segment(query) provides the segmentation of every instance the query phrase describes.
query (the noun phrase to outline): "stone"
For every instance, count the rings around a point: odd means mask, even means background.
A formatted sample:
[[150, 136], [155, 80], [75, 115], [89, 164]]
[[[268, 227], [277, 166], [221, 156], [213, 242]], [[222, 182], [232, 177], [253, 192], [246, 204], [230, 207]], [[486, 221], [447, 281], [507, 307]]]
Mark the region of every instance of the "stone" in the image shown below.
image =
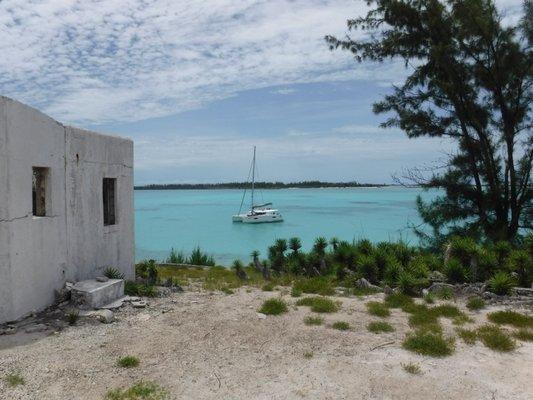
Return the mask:
[[32, 325], [25, 328], [25, 333], [33, 333], [42, 332], [48, 330], [48, 326], [44, 324], [34, 324], [36, 325]]
[[387, 285], [385, 285], [383, 289], [383, 292], [388, 295], [393, 294], [393, 289]]
[[265, 314], [261, 313], [256, 313], [257, 317], [260, 319], [266, 319], [267, 317]]
[[106, 282], [100, 282], [96, 280], [87, 280], [78, 282], [73, 286], [71, 294], [72, 301], [75, 306], [85, 310], [97, 308], [113, 302], [118, 299], [124, 297], [124, 280], [120, 279], [110, 279]]
[[98, 276], [95, 278], [97, 282], [108, 282], [109, 280], [109, 278], [104, 276]]
[[70, 288], [66, 286], [62, 288], [54, 291], [55, 299], [55, 304], [61, 304], [70, 300], [71, 298], [71, 288]]
[[358, 288], [363, 289], [368, 289], [381, 292], [382, 291], [381, 287], [371, 284], [369, 281], [364, 278], [361, 278], [355, 282], [355, 286]]
[[12, 326], [13, 327], [9, 327], [5, 329], [4, 334], [7, 335], [12, 335], [16, 333], [17, 333], [17, 328]]
[[106, 324], [110, 323], [114, 321], [114, 314], [111, 310], [103, 309], [102, 310], [98, 310], [90, 312], [89, 315], [94, 318], [95, 318], [101, 322]]
[[482, 297], [485, 299], [494, 299], [498, 297], [496, 294], [495, 294], [487, 291], [482, 293]]
[[131, 303], [134, 308], [145, 308], [147, 306], [147, 302], [143, 300], [138, 300], [140, 301], [132, 301]]
[[446, 280], [446, 276], [440, 272], [438, 271], [433, 271], [429, 274], [429, 278], [430, 282], [445, 282]]
[[447, 288], [452, 290], [453, 291], [454, 290], [454, 286], [450, 284], [445, 283], [441, 283], [435, 282], [427, 289], [429, 293], [437, 293]]

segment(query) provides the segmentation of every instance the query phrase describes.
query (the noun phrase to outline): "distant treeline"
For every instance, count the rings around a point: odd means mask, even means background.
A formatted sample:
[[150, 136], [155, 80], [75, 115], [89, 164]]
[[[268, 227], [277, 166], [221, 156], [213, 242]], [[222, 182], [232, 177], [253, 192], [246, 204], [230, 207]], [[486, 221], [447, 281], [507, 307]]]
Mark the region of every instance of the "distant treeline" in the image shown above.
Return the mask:
[[[297, 188], [340, 188], [363, 187], [383, 187], [389, 185], [381, 184], [372, 184], [353, 182], [333, 182], [311, 181], [305, 181], [301, 182], [294, 182], [290, 183], [276, 182], [255, 182], [255, 187], [261, 189], [274, 189]], [[217, 183], [179, 184], [154, 184], [139, 186], [135, 186], [135, 190], [191, 190], [224, 189], [242, 189], [250, 187], [250, 182], [230, 182], [226, 183]]]

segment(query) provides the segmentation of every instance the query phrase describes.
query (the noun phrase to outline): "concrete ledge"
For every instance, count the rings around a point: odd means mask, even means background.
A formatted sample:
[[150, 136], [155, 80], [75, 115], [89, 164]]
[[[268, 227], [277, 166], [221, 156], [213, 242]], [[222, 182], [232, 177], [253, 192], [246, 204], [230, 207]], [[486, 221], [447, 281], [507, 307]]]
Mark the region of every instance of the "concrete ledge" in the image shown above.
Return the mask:
[[100, 307], [113, 302], [123, 297], [124, 295], [124, 280], [120, 279], [111, 279], [105, 282], [101, 282], [94, 280], [88, 280], [77, 282], [72, 288], [72, 302], [81, 309], [91, 309]]

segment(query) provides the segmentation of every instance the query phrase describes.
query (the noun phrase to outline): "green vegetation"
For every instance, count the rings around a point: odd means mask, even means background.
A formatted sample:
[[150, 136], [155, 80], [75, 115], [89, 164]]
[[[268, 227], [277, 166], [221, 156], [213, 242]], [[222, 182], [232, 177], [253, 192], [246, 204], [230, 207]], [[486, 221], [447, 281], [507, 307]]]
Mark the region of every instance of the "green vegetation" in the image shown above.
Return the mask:
[[79, 318], [79, 311], [76, 309], [70, 309], [66, 314], [66, 318], [70, 326], [71, 325], [75, 325]]
[[327, 295], [331, 295], [335, 293], [334, 285], [333, 284], [332, 279], [328, 279], [327, 277], [313, 277], [306, 279], [300, 279], [294, 282], [293, 289], [299, 291], [303, 293], [312, 294]]
[[414, 304], [413, 298], [404, 294], [398, 293], [393, 293], [395, 294], [390, 294], [385, 297], [385, 303], [388, 307], [393, 308], [402, 308], [408, 305], [410, 305]]
[[478, 328], [477, 333], [478, 337], [483, 343], [487, 347], [493, 350], [501, 352], [508, 352], [513, 350], [516, 348], [516, 344], [514, 340], [499, 327], [495, 325], [486, 325]]
[[511, 276], [511, 275], [504, 271], [498, 271], [489, 281], [489, 287], [492, 292], [498, 295], [506, 295], [510, 294], [512, 289], [516, 284], [515, 280]]
[[482, 298], [477, 296], [474, 296], [469, 298], [466, 305], [468, 309], [473, 310], [479, 310], [484, 308], [485, 306], [485, 302]]
[[261, 307], [258, 312], [268, 315], [279, 315], [288, 312], [288, 308], [286, 303], [281, 299], [273, 298], [265, 301]]
[[488, 314], [488, 318], [491, 322], [502, 325], [511, 325], [518, 328], [522, 328], [533, 327], [533, 316], [529, 316], [513, 311], [496, 311]]
[[455, 330], [459, 336], [466, 344], [470, 345], [474, 345], [476, 342], [478, 338], [477, 331], [475, 330], [471, 330], [459, 328]]
[[262, 291], [266, 291], [270, 292], [274, 290], [275, 286], [275, 284], [271, 282], [267, 282], [269, 283], [264, 284], [261, 288]]
[[114, 389], [109, 391], [106, 395], [105, 399], [108, 400], [164, 400], [168, 398], [168, 392], [155, 383], [148, 381], [141, 381], [127, 389]]
[[424, 301], [428, 304], [434, 304], [435, 300], [435, 295], [431, 293], [427, 293], [424, 297]]
[[513, 333], [513, 336], [517, 339], [521, 340], [522, 341], [533, 341], [533, 332], [529, 330], [525, 329], [521, 329]]
[[294, 297], [301, 297], [302, 295], [302, 291], [293, 287], [291, 290], [291, 296]]
[[380, 317], [386, 317], [390, 316], [390, 311], [386, 304], [380, 302], [372, 301], [367, 303], [366, 302], [366, 306], [369, 314]]
[[124, 292], [126, 295], [133, 296], [156, 297], [158, 294], [157, 289], [152, 285], [141, 283], [130, 281], [126, 281], [125, 284]]
[[103, 273], [104, 276], [110, 279], [124, 279], [124, 274], [122, 273], [117, 269], [112, 267], [109, 267], [105, 269]]
[[304, 323], [307, 325], [313, 326], [322, 325], [324, 321], [324, 319], [320, 317], [308, 316], [304, 318]]
[[422, 355], [437, 357], [442, 357], [451, 355], [454, 350], [454, 344], [453, 339], [443, 337], [442, 333], [425, 330], [416, 330], [415, 332], [408, 334], [403, 343], [403, 347], [406, 349]]
[[374, 322], [370, 322], [367, 326], [367, 329], [371, 332], [375, 333], [388, 332], [393, 332], [394, 330], [393, 326], [386, 322], [382, 321], [372, 321]]
[[299, 299], [296, 304], [298, 306], [309, 306], [313, 312], [322, 313], [333, 313], [339, 310], [339, 304], [328, 298], [324, 297], [316, 296], [311, 297], [307, 297]]
[[409, 373], [415, 375], [421, 374], [421, 369], [419, 365], [414, 363], [409, 363], [407, 364], [401, 364], [404, 370]]
[[25, 381], [23, 377], [18, 373], [17, 372], [13, 372], [6, 375], [4, 380], [5, 380], [7, 386], [13, 388], [25, 384]]
[[120, 358], [117, 363], [118, 366], [125, 368], [131, 368], [136, 367], [138, 366], [140, 362], [138, 358], [134, 356], [126, 356], [121, 358]]
[[305, 352], [304, 354], [304, 358], [309, 359], [313, 357], [314, 356], [313, 352], [307, 351], [309, 352]]
[[443, 300], [449, 300], [453, 299], [454, 295], [453, 289], [449, 287], [442, 287], [441, 289], [436, 292], [436, 297]]
[[226, 294], [229, 295], [231, 295], [235, 293], [231, 288], [227, 287], [223, 287], [222, 289], [221, 287], [221, 291]]
[[332, 324], [332, 328], [334, 329], [341, 330], [350, 330], [351, 328], [350, 324], [348, 322], [342, 321], [337, 321]]

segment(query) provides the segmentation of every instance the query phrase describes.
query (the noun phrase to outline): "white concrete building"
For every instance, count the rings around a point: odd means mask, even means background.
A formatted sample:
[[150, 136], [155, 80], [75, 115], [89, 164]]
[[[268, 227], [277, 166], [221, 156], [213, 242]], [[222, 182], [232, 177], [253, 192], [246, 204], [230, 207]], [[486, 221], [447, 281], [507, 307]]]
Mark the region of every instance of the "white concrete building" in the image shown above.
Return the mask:
[[54, 302], [54, 290], [62, 288], [66, 282], [93, 278], [101, 274], [106, 267], [116, 267], [130, 280], [134, 277], [133, 164], [133, 144], [131, 140], [99, 134], [63, 125], [34, 109], [0, 95], [0, 323], [17, 319]]

